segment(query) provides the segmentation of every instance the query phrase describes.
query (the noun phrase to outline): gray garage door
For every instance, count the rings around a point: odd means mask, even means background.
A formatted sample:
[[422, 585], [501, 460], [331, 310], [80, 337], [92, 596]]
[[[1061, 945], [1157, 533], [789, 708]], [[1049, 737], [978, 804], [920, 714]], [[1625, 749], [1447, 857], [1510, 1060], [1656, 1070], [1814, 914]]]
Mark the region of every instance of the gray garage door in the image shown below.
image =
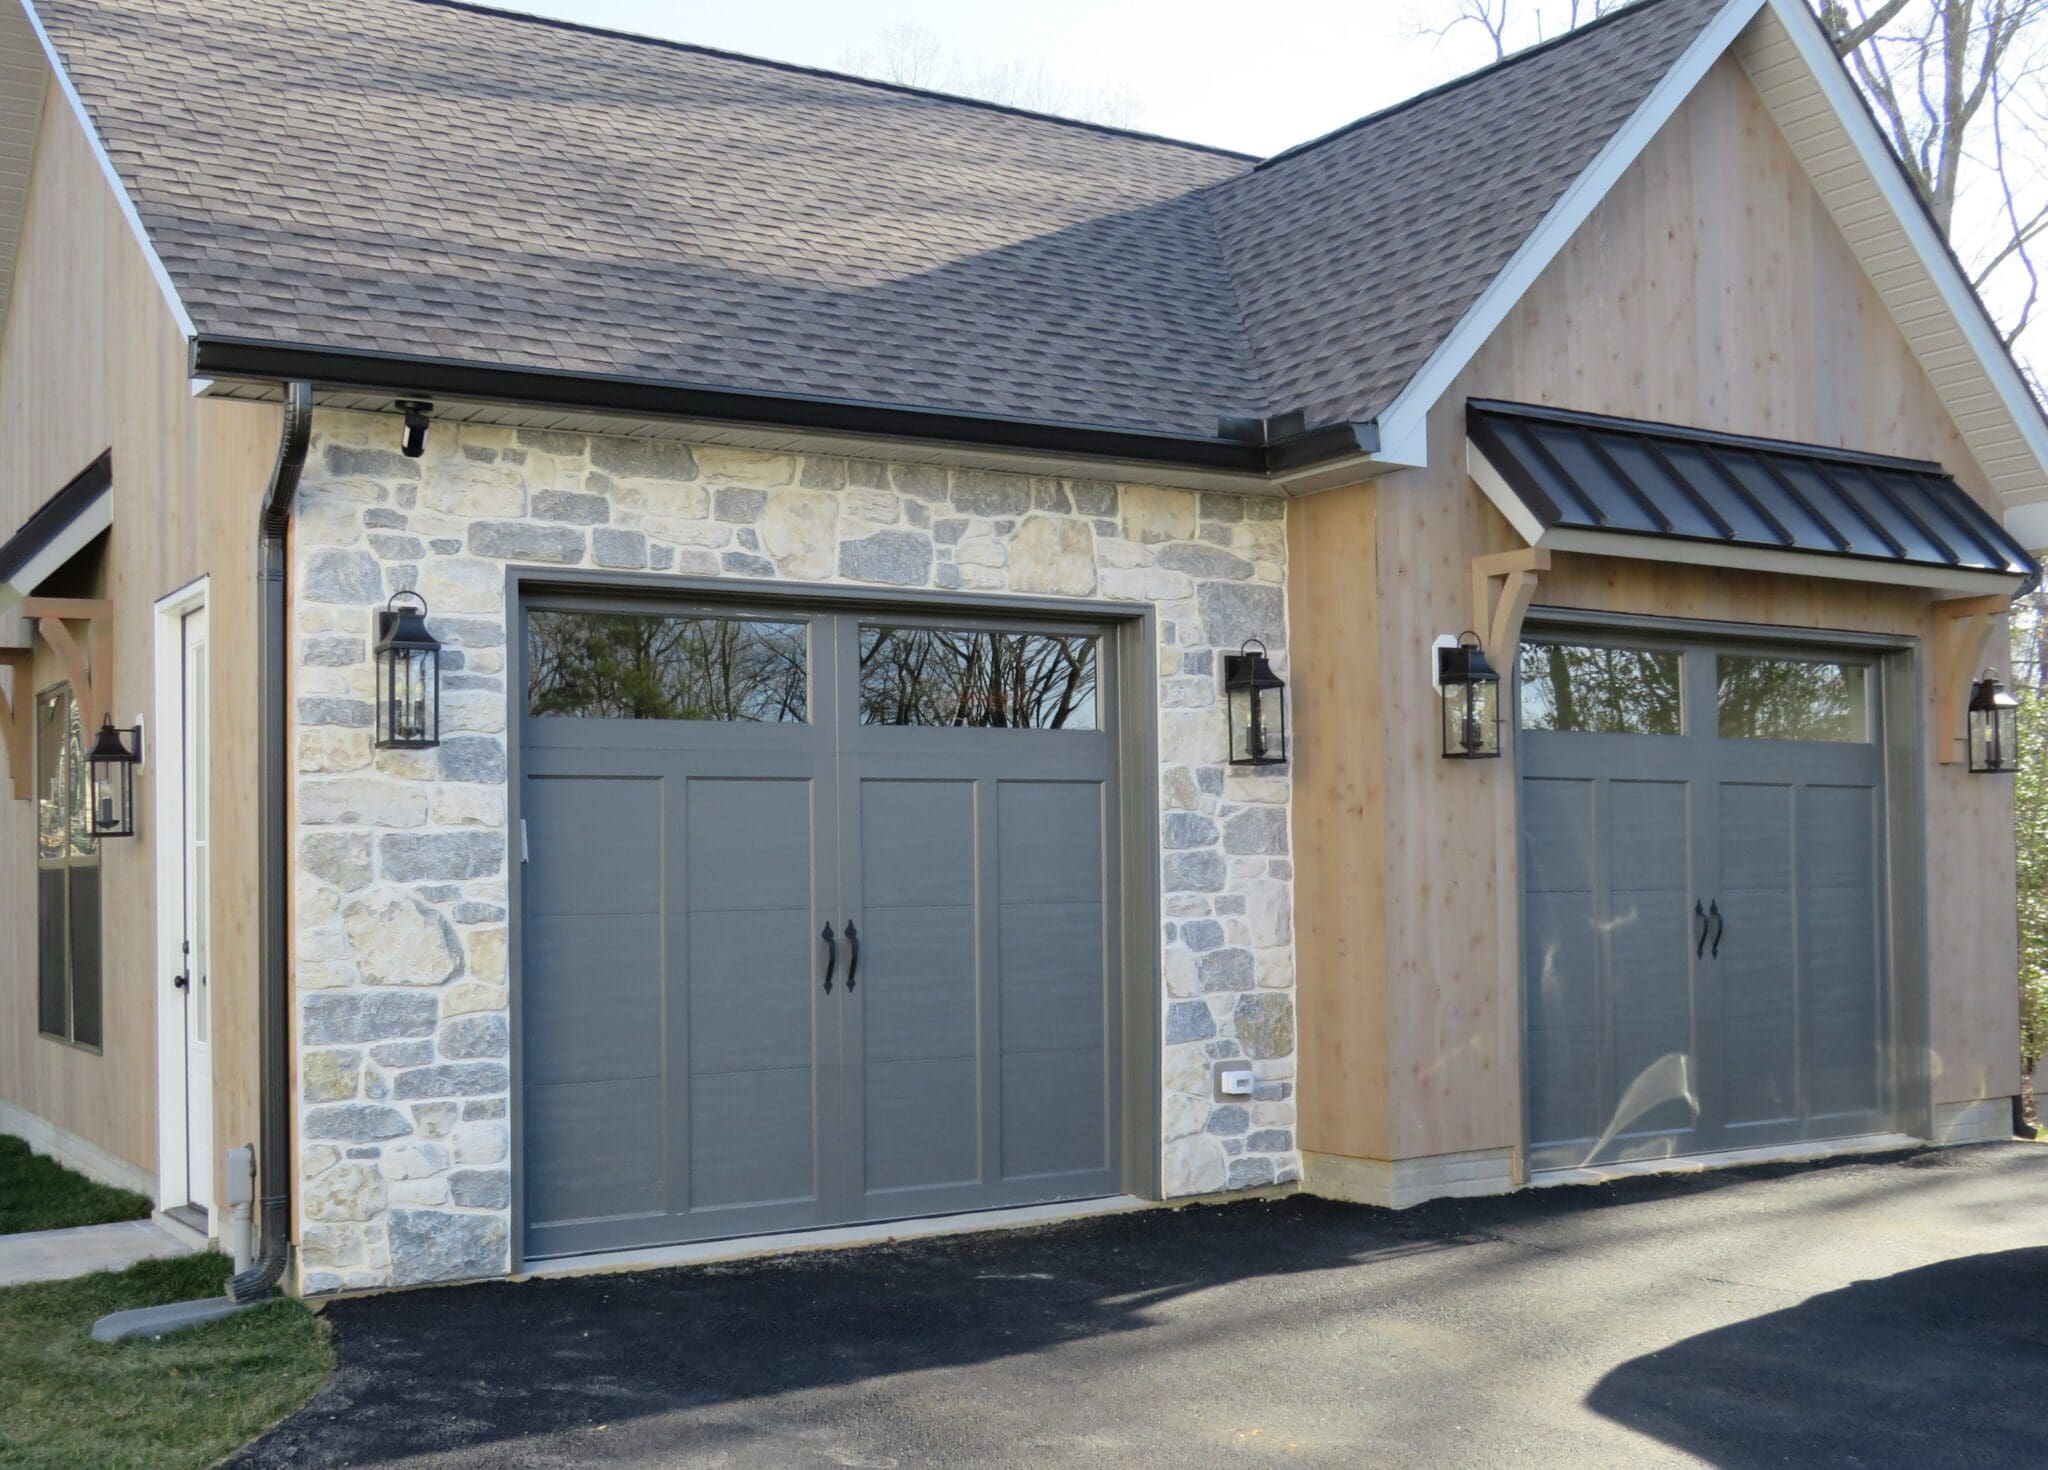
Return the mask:
[[1877, 667], [1871, 660], [1753, 649], [1558, 638], [1525, 642], [1518, 659], [1528, 1132], [1533, 1169], [1858, 1135], [1891, 1126], [1883, 886], [1884, 792]]
[[1107, 1194], [1117, 1188], [1118, 1007], [1110, 645], [1097, 629], [904, 616], [586, 602], [527, 604], [521, 811], [527, 825], [520, 1016], [524, 1220], [528, 1258]]

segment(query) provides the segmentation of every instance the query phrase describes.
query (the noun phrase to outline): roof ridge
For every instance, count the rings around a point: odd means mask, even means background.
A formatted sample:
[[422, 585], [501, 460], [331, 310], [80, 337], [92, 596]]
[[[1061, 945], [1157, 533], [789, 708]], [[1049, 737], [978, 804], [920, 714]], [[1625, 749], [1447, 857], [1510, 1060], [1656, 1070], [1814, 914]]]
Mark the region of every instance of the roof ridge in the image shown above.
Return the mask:
[[1150, 132], [1051, 113], [939, 90], [889, 81], [644, 33], [594, 25], [531, 12], [512, 10], [474, 0], [408, 0], [414, 4], [470, 13], [493, 19], [538, 25], [554, 29], [723, 59], [774, 70], [1070, 127], [1135, 141], [1152, 143], [1252, 164], [1260, 162], [1260, 155]]
[[1480, 80], [1487, 79], [1522, 62], [1570, 44], [1619, 21], [1650, 11], [1674, 0], [1628, 0], [1624, 4], [1575, 27], [1511, 53], [1477, 69], [1456, 76], [1397, 101], [1318, 136], [1258, 160], [1255, 169], [1263, 169], [1295, 157]]

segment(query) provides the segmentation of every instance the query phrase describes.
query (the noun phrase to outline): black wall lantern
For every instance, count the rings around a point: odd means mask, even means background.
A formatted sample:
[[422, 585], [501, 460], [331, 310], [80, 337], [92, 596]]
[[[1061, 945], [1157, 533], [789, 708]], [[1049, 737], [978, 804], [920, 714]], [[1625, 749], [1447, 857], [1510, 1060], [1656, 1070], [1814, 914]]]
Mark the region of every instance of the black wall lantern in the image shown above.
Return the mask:
[[376, 745], [388, 749], [423, 749], [439, 745], [440, 645], [426, 627], [427, 605], [423, 597], [413, 591], [399, 591], [378, 614], [378, 638], [375, 646], [376, 696]]
[[1223, 671], [1229, 722], [1229, 763], [1236, 766], [1278, 766], [1288, 760], [1284, 683], [1272, 670], [1265, 645], [1257, 639], [1247, 640], [1236, 654], [1224, 654]]
[[1497, 759], [1500, 755], [1500, 677], [1487, 660], [1476, 634], [1468, 630], [1453, 643], [1441, 643], [1437, 649], [1437, 680], [1441, 701], [1442, 756], [1447, 759]]
[[1974, 686], [1967, 714], [1968, 740], [1968, 770], [1974, 773], [1999, 773], [2013, 771], [2017, 765], [2018, 748], [2016, 727], [2017, 699], [2005, 692], [1999, 680], [1987, 668]]
[[113, 726], [111, 716], [106, 716], [88, 753], [90, 812], [90, 834], [95, 837], [135, 836], [134, 773], [142, 758], [142, 727], [139, 723], [125, 731]]

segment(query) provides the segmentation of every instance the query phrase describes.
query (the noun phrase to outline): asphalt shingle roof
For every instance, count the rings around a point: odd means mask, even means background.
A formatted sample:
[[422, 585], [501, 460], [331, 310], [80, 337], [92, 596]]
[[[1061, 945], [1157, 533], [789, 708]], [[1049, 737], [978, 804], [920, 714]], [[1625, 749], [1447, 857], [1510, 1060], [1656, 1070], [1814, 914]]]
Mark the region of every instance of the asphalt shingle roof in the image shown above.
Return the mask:
[[423, 0], [35, 0], [41, 17], [200, 334], [1209, 437], [1222, 417], [1307, 410], [1310, 423], [1372, 418], [1391, 398], [1724, 0], [1648, 0], [1605, 23], [1268, 161], [717, 53]]

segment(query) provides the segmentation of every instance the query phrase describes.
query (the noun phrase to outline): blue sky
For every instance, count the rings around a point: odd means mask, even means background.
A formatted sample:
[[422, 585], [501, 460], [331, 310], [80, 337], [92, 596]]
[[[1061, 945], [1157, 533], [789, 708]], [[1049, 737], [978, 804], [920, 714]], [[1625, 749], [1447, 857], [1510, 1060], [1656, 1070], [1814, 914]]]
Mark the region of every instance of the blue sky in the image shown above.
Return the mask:
[[494, 0], [509, 8], [815, 66], [844, 70], [852, 53], [873, 48], [890, 28], [914, 25], [931, 36], [968, 70], [1020, 65], [1085, 97], [1123, 88], [1136, 107], [1133, 125], [1153, 132], [1260, 154], [1299, 143], [1490, 59], [1486, 39], [1472, 27], [1439, 41], [1423, 31], [1424, 22], [1450, 11], [1450, 0], [1277, 0], [1257, 7], [1214, 0], [1033, 0], [1027, 4], [976, 4], [950, 0], [726, 0]]

